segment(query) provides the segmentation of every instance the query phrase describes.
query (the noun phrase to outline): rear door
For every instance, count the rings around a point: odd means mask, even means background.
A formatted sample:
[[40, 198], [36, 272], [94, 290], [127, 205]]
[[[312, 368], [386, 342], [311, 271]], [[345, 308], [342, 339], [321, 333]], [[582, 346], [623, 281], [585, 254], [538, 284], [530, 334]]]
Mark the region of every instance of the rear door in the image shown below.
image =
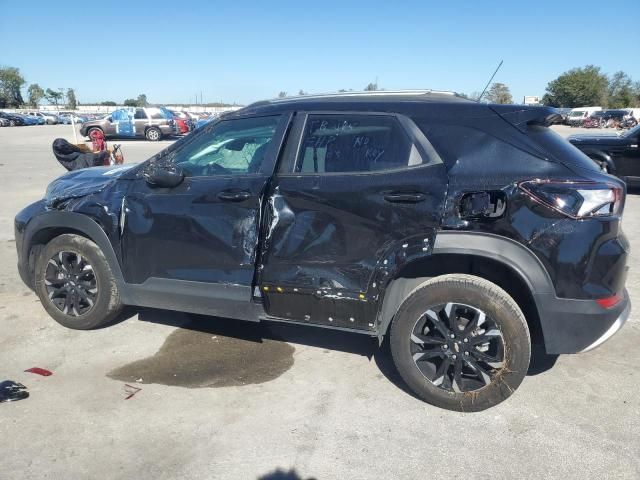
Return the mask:
[[263, 247], [259, 284], [266, 312], [272, 317], [354, 329], [373, 330], [377, 303], [389, 279], [411, 259], [430, 254], [436, 230], [440, 221], [447, 185], [447, 175], [442, 161], [424, 136], [409, 119], [398, 115], [363, 113], [298, 113], [268, 198], [268, 229]]
[[145, 132], [146, 127], [149, 122], [145, 109], [141, 108], [136, 108], [134, 116], [135, 132], [136, 136], [143, 136]]

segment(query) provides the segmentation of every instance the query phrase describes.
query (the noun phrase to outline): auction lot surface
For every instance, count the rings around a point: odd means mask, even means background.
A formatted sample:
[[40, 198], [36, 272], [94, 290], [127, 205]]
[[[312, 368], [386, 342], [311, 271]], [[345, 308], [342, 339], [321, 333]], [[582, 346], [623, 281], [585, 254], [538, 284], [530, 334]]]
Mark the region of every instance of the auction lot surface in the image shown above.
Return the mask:
[[[433, 407], [410, 396], [392, 371], [387, 354], [378, 351], [375, 339], [318, 329], [246, 323], [160, 311], [145, 311], [109, 328], [86, 332], [67, 330], [50, 319], [35, 296], [18, 278], [12, 217], [27, 204], [41, 198], [48, 182], [64, 172], [51, 153], [51, 142], [59, 136], [72, 140], [70, 126], [0, 128], [0, 381], [10, 379], [26, 384], [32, 396], [24, 401], [0, 404], [0, 479], [152, 478], [156, 479], [281, 478], [273, 472], [295, 470], [301, 478], [333, 479], [406, 478], [640, 478], [640, 402], [638, 392], [640, 356], [640, 268], [640, 195], [632, 190], [627, 197], [624, 226], [632, 247], [628, 287], [635, 309], [623, 330], [598, 349], [581, 355], [552, 357], [536, 354], [530, 373], [514, 396], [495, 408], [476, 414], [453, 413]], [[171, 142], [121, 141], [127, 161], [142, 161]], [[36, 366], [54, 371], [51, 377], [40, 377], [23, 371]], [[126, 401], [124, 383], [143, 389]], [[578, 131], [558, 126], [561, 135]]]

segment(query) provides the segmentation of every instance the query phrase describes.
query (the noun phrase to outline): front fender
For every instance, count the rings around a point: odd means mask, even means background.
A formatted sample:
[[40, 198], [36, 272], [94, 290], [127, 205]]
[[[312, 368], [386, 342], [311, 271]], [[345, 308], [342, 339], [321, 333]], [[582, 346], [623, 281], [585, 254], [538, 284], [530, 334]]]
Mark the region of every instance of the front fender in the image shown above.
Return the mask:
[[[28, 268], [30, 251], [35, 244], [39, 243], [39, 237], [49, 239], [47, 233], [51, 231], [65, 233], [77, 232], [93, 241], [102, 251], [110, 267], [122, 296], [126, 296], [126, 290], [124, 286], [124, 281], [118, 258], [105, 232], [99, 224], [89, 216], [74, 212], [46, 211], [30, 219], [26, 224], [19, 226], [16, 221], [16, 238], [20, 237], [20, 244], [17, 243], [19, 262], [23, 264], [20, 269]], [[25, 274], [21, 270], [21, 276], [25, 279]], [[127, 299], [123, 297], [123, 302], [127, 304]]]

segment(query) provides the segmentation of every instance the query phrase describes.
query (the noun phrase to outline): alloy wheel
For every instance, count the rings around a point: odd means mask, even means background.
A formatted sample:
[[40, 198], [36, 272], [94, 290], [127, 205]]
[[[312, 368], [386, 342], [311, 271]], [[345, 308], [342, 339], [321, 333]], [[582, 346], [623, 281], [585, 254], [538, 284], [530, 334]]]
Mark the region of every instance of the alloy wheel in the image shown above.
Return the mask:
[[458, 393], [480, 390], [490, 384], [493, 377], [505, 366], [505, 348], [503, 335], [495, 321], [478, 308], [458, 303], [449, 303], [431, 307], [415, 323], [411, 336], [410, 349], [415, 364], [425, 378], [434, 385], [446, 391]]
[[65, 314], [72, 316], [80, 316], [89, 312], [97, 301], [98, 289], [97, 280], [93, 268], [86, 259], [76, 252], [62, 251], [50, 258], [46, 269], [44, 281], [49, 299], [53, 305]]

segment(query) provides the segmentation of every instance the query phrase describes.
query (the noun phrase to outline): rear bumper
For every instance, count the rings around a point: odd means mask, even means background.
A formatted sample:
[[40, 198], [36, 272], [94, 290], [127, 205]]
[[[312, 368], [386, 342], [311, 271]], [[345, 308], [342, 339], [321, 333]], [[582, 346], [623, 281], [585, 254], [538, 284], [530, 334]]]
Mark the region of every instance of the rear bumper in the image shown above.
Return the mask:
[[597, 347], [613, 336], [616, 332], [620, 330], [628, 318], [631, 310], [631, 303], [627, 292], [625, 289], [623, 299], [613, 307], [608, 309], [603, 308], [593, 300], [583, 300], [561, 299], [551, 295], [536, 295], [536, 302], [538, 306], [547, 354], [553, 354], [578, 353], [588, 351]]

